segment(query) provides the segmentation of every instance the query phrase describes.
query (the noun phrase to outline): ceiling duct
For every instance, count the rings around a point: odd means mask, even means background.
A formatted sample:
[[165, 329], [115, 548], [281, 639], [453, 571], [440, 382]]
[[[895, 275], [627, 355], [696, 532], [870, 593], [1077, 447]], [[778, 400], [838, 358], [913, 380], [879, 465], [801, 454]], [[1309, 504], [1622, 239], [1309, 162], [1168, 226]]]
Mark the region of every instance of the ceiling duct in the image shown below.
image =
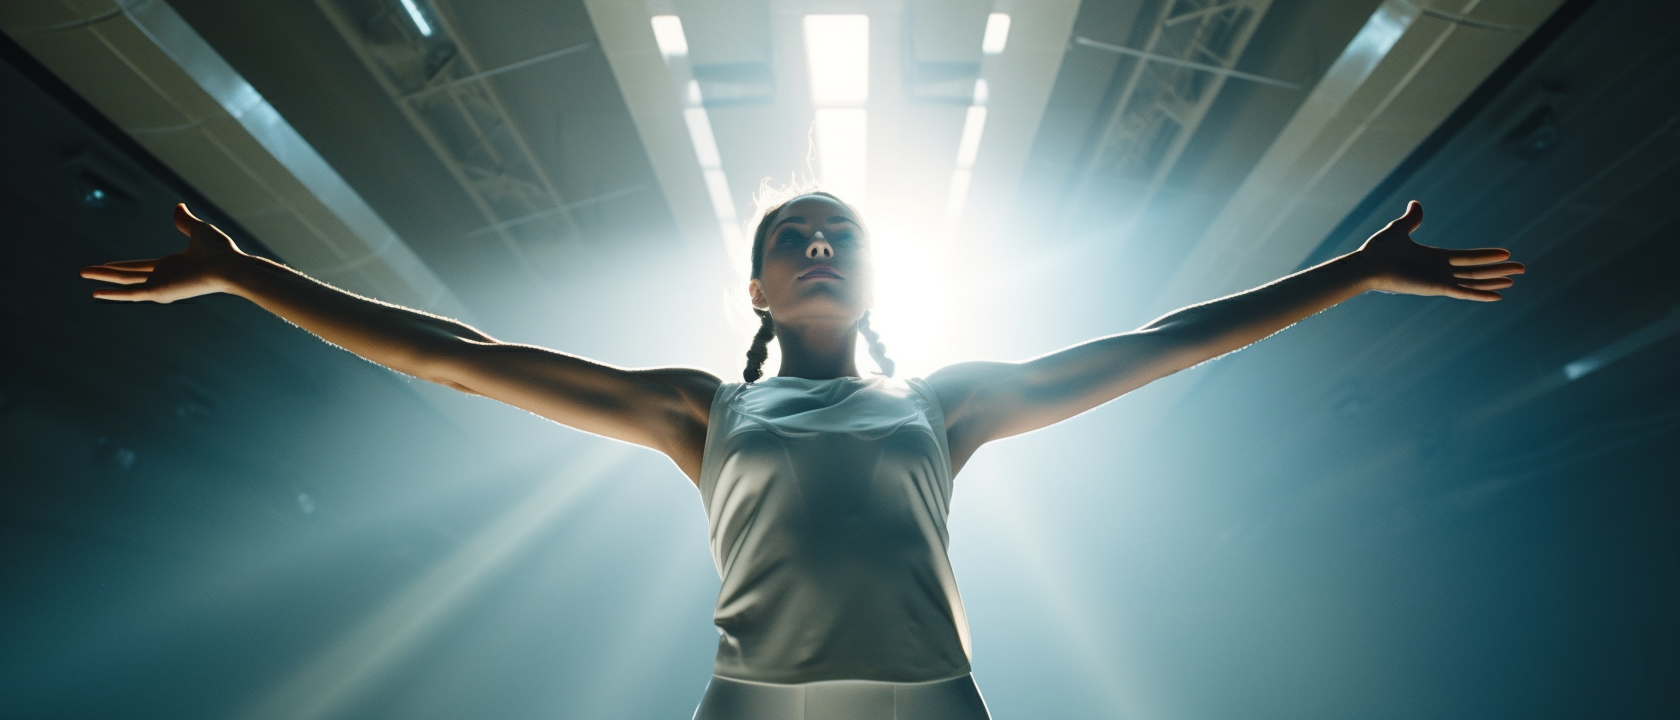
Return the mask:
[[904, 90], [909, 101], [967, 105], [973, 102], [976, 82], [982, 73], [982, 39], [990, 4], [955, 0], [919, 0], [906, 4], [904, 14], [903, 52], [906, 60], [903, 64]]
[[689, 46], [686, 58], [691, 77], [698, 84], [704, 106], [762, 105], [775, 103], [777, 77], [772, 61], [769, 5], [762, 0], [678, 0], [670, 5], [669, 10], [680, 17]]
[[690, 67], [693, 78], [697, 82], [705, 106], [773, 103], [775, 99], [775, 75], [768, 62], [693, 64]]

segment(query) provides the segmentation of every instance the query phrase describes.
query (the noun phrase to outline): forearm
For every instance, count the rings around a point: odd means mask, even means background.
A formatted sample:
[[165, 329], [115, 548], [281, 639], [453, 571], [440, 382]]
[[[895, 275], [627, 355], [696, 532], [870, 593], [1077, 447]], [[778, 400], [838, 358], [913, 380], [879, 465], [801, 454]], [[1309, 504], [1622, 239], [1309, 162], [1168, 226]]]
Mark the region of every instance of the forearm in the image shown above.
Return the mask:
[[1372, 273], [1363, 258], [1356, 251], [1250, 290], [1181, 309], [1158, 319], [1139, 329], [1176, 335], [1184, 339], [1189, 351], [1200, 360], [1210, 359], [1241, 348], [1274, 334], [1308, 317], [1354, 297], [1372, 288]]
[[255, 256], [242, 256], [229, 262], [220, 274], [225, 283], [224, 292], [237, 295], [335, 345], [375, 363], [412, 376], [442, 382], [428, 373], [428, 360], [452, 343], [464, 340], [494, 343], [494, 339], [464, 324], [445, 318], [359, 296], [323, 283], [283, 265]]

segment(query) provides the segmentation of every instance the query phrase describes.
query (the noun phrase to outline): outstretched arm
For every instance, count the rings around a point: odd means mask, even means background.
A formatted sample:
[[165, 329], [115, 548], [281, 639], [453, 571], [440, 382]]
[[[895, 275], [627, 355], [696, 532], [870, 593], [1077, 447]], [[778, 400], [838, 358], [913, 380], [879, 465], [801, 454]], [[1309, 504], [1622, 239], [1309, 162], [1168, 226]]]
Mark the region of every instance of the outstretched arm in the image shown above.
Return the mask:
[[1246, 346], [1368, 290], [1417, 295], [1441, 295], [1467, 300], [1496, 301], [1524, 266], [1506, 261], [1510, 253], [1501, 249], [1452, 250], [1418, 245], [1409, 236], [1422, 223], [1422, 205], [1413, 201], [1402, 216], [1371, 237], [1359, 250], [1251, 290], [1175, 311], [1133, 331], [1094, 340], [1020, 363], [974, 362], [947, 367], [928, 377], [945, 408], [953, 462], [958, 466], [983, 443], [1041, 428], [1084, 412], [1154, 380]]
[[190, 238], [187, 250], [164, 258], [109, 263], [82, 269], [83, 277], [126, 286], [96, 290], [93, 296], [110, 300], [167, 302], [219, 292], [239, 295], [331, 343], [395, 371], [511, 404], [574, 428], [649, 447], [668, 454], [691, 479], [697, 481], [709, 407], [720, 380], [704, 371], [687, 369], [630, 370], [533, 346], [503, 343], [463, 323], [359, 296], [321, 283], [280, 264], [243, 253], [226, 235], [179, 205], [175, 213], [176, 227]]

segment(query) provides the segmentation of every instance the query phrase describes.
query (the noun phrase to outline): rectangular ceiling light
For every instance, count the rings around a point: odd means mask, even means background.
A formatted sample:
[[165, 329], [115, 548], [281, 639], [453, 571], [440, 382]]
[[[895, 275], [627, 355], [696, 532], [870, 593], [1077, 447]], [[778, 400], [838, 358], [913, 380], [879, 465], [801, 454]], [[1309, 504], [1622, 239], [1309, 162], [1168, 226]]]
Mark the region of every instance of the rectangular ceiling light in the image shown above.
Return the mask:
[[414, 0], [401, 0], [401, 3], [412, 20], [423, 36], [430, 37], [433, 33], [433, 29], [420, 12]]
[[972, 178], [972, 170], [965, 168], [960, 168], [954, 171], [948, 197], [946, 210], [947, 220], [954, 221], [959, 218], [965, 204]]
[[867, 146], [867, 111], [862, 109], [829, 109], [817, 109], [815, 116], [816, 147], [823, 183], [826, 189], [855, 205], [861, 205], [865, 197], [865, 150]]
[[651, 20], [656, 42], [663, 57], [667, 60], [674, 57], [686, 57], [688, 50], [686, 39], [680, 19], [674, 15], [655, 15]]
[[737, 217], [725, 174], [721, 169], [706, 169], [704, 174], [709, 196], [713, 203], [715, 212], [721, 223], [733, 223]]
[[988, 18], [982, 41], [982, 51], [988, 55], [994, 55], [1002, 53], [1006, 46], [1011, 20], [1009, 15], [1005, 13], [991, 13]]
[[865, 104], [868, 98], [869, 21], [867, 15], [809, 15], [804, 18], [804, 33], [813, 104], [817, 107], [856, 107]]
[[985, 107], [977, 106], [968, 107], [959, 145], [957, 163], [958, 168], [971, 168], [975, 163], [986, 118], [987, 111]]
[[692, 107], [684, 110], [684, 118], [701, 168], [709, 170], [721, 168], [721, 156], [717, 147], [707, 111], [700, 107]]

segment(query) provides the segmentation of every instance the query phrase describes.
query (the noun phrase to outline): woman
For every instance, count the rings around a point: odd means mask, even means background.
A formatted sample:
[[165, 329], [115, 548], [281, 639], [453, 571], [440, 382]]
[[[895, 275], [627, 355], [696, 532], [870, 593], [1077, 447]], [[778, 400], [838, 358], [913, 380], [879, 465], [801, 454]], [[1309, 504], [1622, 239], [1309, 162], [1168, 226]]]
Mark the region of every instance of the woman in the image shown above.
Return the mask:
[[[872, 287], [868, 235], [856, 210], [827, 193], [807, 193], [768, 209], [754, 231], [749, 299], [762, 321], [741, 383], [727, 383], [702, 369], [620, 369], [540, 347], [503, 343], [461, 323], [342, 292], [273, 262], [243, 254], [227, 236], [178, 205], [174, 222], [190, 239], [186, 250], [164, 258], [110, 263], [83, 269], [83, 277], [128, 286], [96, 290], [95, 298], [166, 302], [216, 292], [237, 294], [336, 345], [396, 371], [517, 406], [571, 427], [653, 448], [668, 455], [700, 490], [709, 518], [712, 552], [723, 581], [715, 617], [721, 637], [713, 676], [695, 718], [736, 719], [822, 717], [969, 720], [989, 717], [971, 678], [966, 622], [946, 554], [945, 523], [953, 477], [982, 444], [1066, 420], [1163, 376], [1236, 350], [1367, 290], [1493, 301], [1523, 268], [1502, 249], [1449, 250], [1418, 245], [1409, 238], [1423, 217], [1416, 201], [1357, 251], [1255, 289], [1173, 312], [1137, 330], [1097, 339], [1023, 362], [969, 362], [943, 368], [924, 379], [892, 380], [891, 363], [868, 323]], [[860, 332], [886, 375], [863, 376], [853, 359]], [[770, 339], [780, 343], [778, 375], [760, 381]]]

